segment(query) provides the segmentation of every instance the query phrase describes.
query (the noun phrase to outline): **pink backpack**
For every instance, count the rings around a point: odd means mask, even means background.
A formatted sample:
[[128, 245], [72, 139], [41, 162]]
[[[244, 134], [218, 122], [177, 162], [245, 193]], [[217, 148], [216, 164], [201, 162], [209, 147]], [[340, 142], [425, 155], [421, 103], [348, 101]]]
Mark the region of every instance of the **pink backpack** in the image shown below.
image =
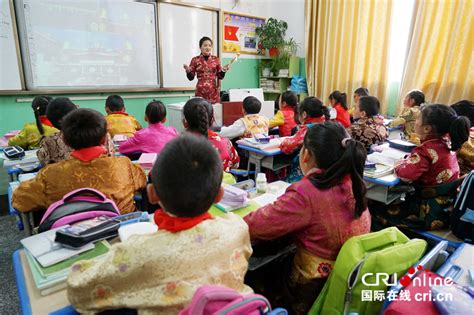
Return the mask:
[[221, 286], [209, 285], [204, 285], [197, 290], [194, 295], [190, 305], [180, 312], [179, 315], [237, 315], [246, 314], [250, 315], [273, 314], [288, 314], [284, 309], [277, 309], [272, 312], [270, 304], [266, 298], [261, 295], [253, 294], [243, 295], [232, 289]]
[[67, 194], [60, 200], [50, 205], [41, 220], [38, 230], [40, 233], [51, 229], [100, 216], [114, 217], [120, 215], [120, 212], [113, 200], [109, 199], [99, 191], [91, 188], [82, 188], [73, 191]]

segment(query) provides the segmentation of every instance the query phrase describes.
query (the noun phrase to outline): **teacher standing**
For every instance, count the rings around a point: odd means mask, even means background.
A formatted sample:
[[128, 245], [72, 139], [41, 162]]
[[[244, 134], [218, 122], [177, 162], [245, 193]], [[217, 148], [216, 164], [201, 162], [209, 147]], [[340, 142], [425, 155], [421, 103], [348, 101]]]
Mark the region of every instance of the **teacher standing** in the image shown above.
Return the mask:
[[197, 74], [198, 81], [195, 92], [195, 96], [201, 97], [206, 99], [213, 103], [219, 103], [220, 101], [219, 81], [225, 77], [225, 73], [229, 70], [229, 65], [221, 66], [219, 58], [216, 56], [212, 55], [213, 41], [208, 37], [202, 37], [199, 42], [199, 46], [201, 51], [201, 55], [193, 57], [189, 65], [183, 64], [184, 68], [186, 71], [187, 77], [191, 82]]

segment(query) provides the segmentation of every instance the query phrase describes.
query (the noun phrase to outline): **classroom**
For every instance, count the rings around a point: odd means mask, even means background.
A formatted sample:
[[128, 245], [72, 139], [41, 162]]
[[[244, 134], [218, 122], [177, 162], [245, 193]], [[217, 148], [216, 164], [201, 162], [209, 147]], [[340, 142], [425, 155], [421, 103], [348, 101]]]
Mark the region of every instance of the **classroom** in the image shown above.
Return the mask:
[[183, 315], [228, 314], [369, 314], [469, 314], [474, 308], [474, 48], [474, 2], [470, 0], [0, 0], [0, 235], [1, 257], [0, 314], [178, 314]]

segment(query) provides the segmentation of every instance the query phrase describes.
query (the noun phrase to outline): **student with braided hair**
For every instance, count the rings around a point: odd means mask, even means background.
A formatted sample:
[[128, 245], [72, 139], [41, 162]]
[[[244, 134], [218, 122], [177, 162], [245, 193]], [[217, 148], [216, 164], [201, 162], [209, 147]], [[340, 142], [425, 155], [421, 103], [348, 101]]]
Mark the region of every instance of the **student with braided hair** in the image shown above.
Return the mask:
[[29, 123], [25, 124], [23, 128], [19, 134], [13, 137], [9, 140], [8, 145], [12, 146], [16, 145], [28, 150], [31, 149], [37, 148], [41, 139], [45, 136], [48, 136], [58, 132], [58, 131], [48, 119], [46, 116], [46, 111], [48, 104], [53, 98], [49, 96], [36, 96], [32, 102], [32, 108], [34, 112], [35, 118], [35, 123]]
[[183, 116], [184, 114], [183, 124], [187, 131], [196, 134], [206, 137], [216, 149], [218, 152], [223, 164], [223, 169], [225, 172], [229, 172], [231, 168], [237, 168], [240, 160], [237, 152], [233, 146], [229, 139], [220, 136], [209, 128], [214, 122], [213, 108], [209, 101], [202, 98], [193, 98], [186, 103], [183, 109]]

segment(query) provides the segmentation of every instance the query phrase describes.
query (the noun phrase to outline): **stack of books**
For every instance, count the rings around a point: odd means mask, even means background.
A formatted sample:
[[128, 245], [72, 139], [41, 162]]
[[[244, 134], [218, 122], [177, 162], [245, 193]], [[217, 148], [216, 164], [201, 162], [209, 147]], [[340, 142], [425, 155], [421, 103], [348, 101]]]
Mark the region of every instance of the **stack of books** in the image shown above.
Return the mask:
[[70, 226], [69, 225], [55, 229], [20, 240], [24, 248], [28, 264], [36, 287], [42, 296], [50, 294], [60, 290], [66, 287], [66, 280], [69, 274], [71, 265], [81, 260], [92, 259], [103, 255], [109, 251], [109, 245], [106, 241], [102, 241], [95, 244], [90, 243], [78, 249], [70, 249], [54, 241], [57, 230]]
[[279, 151], [281, 143], [284, 138], [280, 138], [273, 138], [267, 143], [262, 143], [256, 139], [254, 138], [245, 138], [237, 141], [238, 144], [258, 149], [266, 151]]
[[249, 202], [246, 191], [241, 189], [234, 186], [224, 186], [224, 194], [222, 200], [215, 206], [222, 211], [227, 212], [235, 210], [240, 209], [247, 206]]
[[140, 157], [137, 162], [140, 165], [145, 169], [150, 169], [154, 166], [153, 165], [157, 158], [157, 153], [142, 153]]

